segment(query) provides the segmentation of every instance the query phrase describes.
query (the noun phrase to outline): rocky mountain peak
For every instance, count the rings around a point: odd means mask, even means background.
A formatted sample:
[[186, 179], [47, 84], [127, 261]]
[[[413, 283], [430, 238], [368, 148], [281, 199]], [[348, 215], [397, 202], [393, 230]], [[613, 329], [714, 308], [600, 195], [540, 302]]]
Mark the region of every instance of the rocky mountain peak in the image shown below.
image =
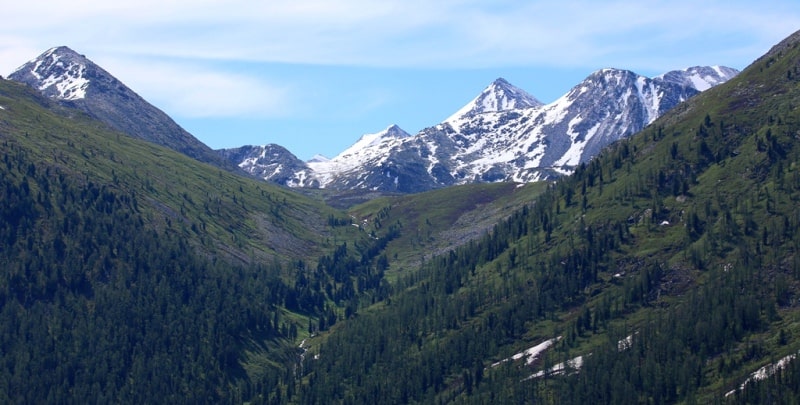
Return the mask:
[[77, 100], [85, 98], [90, 82], [86, 71], [94, 65], [84, 57], [66, 46], [58, 46], [50, 49], [22, 66], [9, 76], [10, 79], [28, 84], [36, 88], [49, 97], [61, 100]]
[[721, 66], [695, 66], [680, 70], [675, 70], [656, 77], [655, 79], [684, 86], [692, 87], [699, 91], [704, 91], [710, 88], [726, 81], [737, 75], [739, 71], [732, 68]]
[[459, 110], [445, 121], [450, 122], [466, 116], [470, 116], [490, 112], [498, 112], [516, 109], [520, 109], [543, 106], [543, 103], [525, 91], [511, 84], [506, 80], [502, 78], [498, 78], [487, 87], [474, 99]]
[[406, 137], [411, 135], [405, 131], [397, 125], [393, 124], [387, 128], [383, 132], [383, 137], [388, 137], [401, 138]]

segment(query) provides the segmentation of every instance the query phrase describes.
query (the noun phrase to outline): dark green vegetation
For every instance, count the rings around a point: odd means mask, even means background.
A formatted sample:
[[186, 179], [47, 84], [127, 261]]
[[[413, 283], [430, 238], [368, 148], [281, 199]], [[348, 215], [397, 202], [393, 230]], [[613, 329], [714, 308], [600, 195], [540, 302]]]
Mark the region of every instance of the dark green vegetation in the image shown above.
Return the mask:
[[370, 273], [368, 251], [374, 251], [375, 240], [353, 226], [345, 214], [278, 187], [237, 176], [197, 162], [182, 155], [114, 132], [77, 112], [59, 107], [19, 84], [0, 80], [0, 266], [0, 403], [89, 402], [237, 402], [253, 396], [255, 388], [271, 391], [278, 381], [288, 378], [297, 359], [297, 341], [311, 330], [324, 330], [337, 321], [338, 312], [355, 311], [354, 278], [359, 277], [358, 294], [362, 299], [376, 295], [380, 279]]
[[[419, 269], [406, 272], [396, 280], [392, 297], [313, 343], [319, 359], [306, 358], [299, 403], [453, 402], [462, 403], [618, 403], [733, 402], [797, 397], [798, 381], [794, 363], [773, 378], [741, 393], [724, 397], [759, 367], [800, 350], [797, 295], [800, 275], [800, 177], [798, 139], [800, 133], [800, 48], [795, 37], [752, 65], [735, 80], [692, 99], [642, 133], [616, 145], [568, 178], [559, 181], [529, 205], [495, 226], [490, 234], [425, 262]], [[562, 339], [530, 367], [510, 361], [492, 368], [491, 364], [555, 336]], [[534, 372], [582, 355], [581, 369], [530, 379]]]
[[[114, 131], [75, 110], [60, 106], [13, 82], [0, 80], [0, 268], [0, 324], [0, 403], [89, 402], [237, 402], [284, 398], [296, 387], [296, 366], [302, 352], [297, 345], [310, 334], [323, 331], [390, 295], [391, 287], [383, 276], [388, 267], [385, 249], [401, 232], [372, 234], [354, 224], [350, 214], [277, 186], [241, 177]], [[488, 208], [493, 198], [508, 204], [502, 197], [511, 190], [505, 187], [479, 199]], [[461, 210], [477, 209], [477, 202]]]
[[[0, 323], [0, 400], [4, 403], [84, 402], [291, 403], [709, 403], [797, 402], [800, 384], [798, 361], [728, 397], [758, 368], [800, 351], [800, 166], [800, 46], [795, 35], [726, 84], [691, 99], [641, 133], [614, 146], [569, 177], [548, 185], [493, 184], [459, 187], [415, 195], [378, 198], [343, 211], [284, 189], [240, 177], [116, 133], [72, 110], [57, 107], [19, 85], [0, 80]], [[504, 359], [552, 338], [556, 343], [530, 362]], [[581, 355], [563, 369], [552, 367]]]

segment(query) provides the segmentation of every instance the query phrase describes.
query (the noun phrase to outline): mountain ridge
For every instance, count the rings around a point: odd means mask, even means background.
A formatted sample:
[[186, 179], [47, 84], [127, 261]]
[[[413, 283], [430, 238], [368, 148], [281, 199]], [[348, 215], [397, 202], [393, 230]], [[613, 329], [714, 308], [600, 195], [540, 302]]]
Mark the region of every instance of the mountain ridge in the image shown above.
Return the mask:
[[185, 130], [164, 112], [148, 102], [104, 69], [83, 55], [66, 46], [59, 46], [50, 49], [33, 59], [22, 65], [9, 75], [8, 79], [26, 84], [40, 91], [47, 97], [84, 112], [105, 123], [112, 128], [132, 136], [165, 146], [206, 163], [230, 170], [238, 170], [235, 165], [221, 158], [216, 152]]
[[[669, 109], [704, 90], [730, 79], [738, 72], [728, 67], [695, 67], [669, 72], [651, 79], [627, 70], [608, 68], [597, 70], [557, 100], [545, 105], [524, 91], [499, 78], [486, 87], [478, 96], [441, 123], [424, 129], [412, 136], [405, 136], [381, 143], [372, 144], [359, 141], [347, 149], [347, 159], [340, 158], [340, 165], [312, 163], [299, 170], [293, 180], [280, 183], [293, 187], [318, 187], [338, 190], [357, 189], [390, 192], [416, 192], [471, 182], [513, 181], [524, 182], [551, 179], [569, 173], [578, 165], [586, 162], [607, 145], [641, 130]], [[239, 161], [240, 167], [251, 173], [261, 172], [259, 168]]]

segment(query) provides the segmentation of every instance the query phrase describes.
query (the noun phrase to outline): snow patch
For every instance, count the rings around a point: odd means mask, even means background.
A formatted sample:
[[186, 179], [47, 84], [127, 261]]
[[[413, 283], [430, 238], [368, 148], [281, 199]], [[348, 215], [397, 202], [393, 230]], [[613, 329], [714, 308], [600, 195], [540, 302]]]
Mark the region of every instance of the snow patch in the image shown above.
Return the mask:
[[647, 112], [647, 118], [646, 123], [649, 124], [659, 117], [659, 97], [656, 97], [656, 89], [654, 83], [650, 80], [640, 75], [635, 82], [639, 97]]
[[524, 358], [526, 359], [526, 364], [531, 365], [539, 356], [542, 353], [548, 349], [554, 344], [561, 339], [561, 335], [559, 337], [550, 339], [543, 342], [537, 345], [516, 354], [508, 358], [504, 359], [492, 364], [491, 367], [495, 367], [506, 362], [511, 361], [515, 361]]
[[583, 364], [583, 356], [578, 356], [570, 360], [555, 365], [547, 370], [542, 370], [530, 376], [525, 380], [540, 378], [546, 375], [557, 375], [564, 374], [568, 370], [575, 370], [576, 372], [580, 370]]
[[65, 100], [76, 100], [85, 98], [87, 89], [90, 81], [84, 77], [85, 69], [85, 65], [73, 64], [66, 68], [66, 72], [62, 75], [51, 75], [42, 81], [39, 90], [44, 90], [54, 85], [57, 90], [57, 98]]
[[[540, 371], [529, 376], [526, 380], [540, 378], [546, 375], [556, 375], [563, 374], [568, 370], [573, 370], [576, 372], [580, 370], [583, 364], [584, 356], [578, 356], [565, 362], [559, 363], [548, 369]], [[620, 351], [624, 351], [630, 349], [633, 344], [633, 335], [630, 335], [625, 338], [618, 341], [617, 344], [617, 349]], [[592, 354], [590, 353], [585, 356], [589, 356]]]
[[775, 363], [769, 364], [762, 367], [754, 372], [736, 389], [730, 391], [725, 394], [725, 398], [734, 394], [738, 391], [744, 390], [747, 384], [751, 382], [763, 380], [771, 376], [788, 365], [790, 361], [794, 360], [797, 356], [795, 353], [782, 358]]

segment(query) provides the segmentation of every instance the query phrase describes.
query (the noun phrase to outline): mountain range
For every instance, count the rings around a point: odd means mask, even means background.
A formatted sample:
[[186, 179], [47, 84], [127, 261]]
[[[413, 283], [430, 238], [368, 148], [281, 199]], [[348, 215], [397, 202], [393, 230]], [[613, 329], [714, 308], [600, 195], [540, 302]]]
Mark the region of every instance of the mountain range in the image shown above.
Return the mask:
[[219, 152], [244, 170], [258, 177], [292, 187], [328, 188], [338, 190], [358, 189], [389, 192], [417, 192], [466, 183], [504, 181], [527, 182], [550, 179], [572, 172], [577, 165], [587, 162], [606, 146], [639, 131], [676, 105], [705, 90], [731, 79], [739, 72], [725, 66], [687, 68], [648, 78], [622, 69], [603, 69], [595, 72], [554, 102], [545, 105], [523, 90], [499, 77], [473, 100], [441, 123], [423, 130], [413, 136], [394, 125], [378, 133], [364, 135], [353, 145], [332, 159], [318, 158], [304, 164], [285, 150], [275, 154], [275, 145], [243, 147]]
[[249, 146], [213, 151], [182, 128], [163, 112], [142, 98], [98, 65], [69, 48], [62, 46], [51, 49], [17, 69], [8, 79], [28, 84], [49, 98], [78, 109], [116, 129], [133, 136], [171, 148], [203, 162], [234, 171], [242, 171], [256, 177], [290, 187], [410, 193], [467, 183], [504, 181], [527, 182], [550, 179], [572, 172], [577, 165], [588, 161], [606, 146], [639, 131], [674, 106], [699, 93], [734, 77], [739, 71], [725, 66], [695, 67], [666, 73], [652, 79], [622, 69], [604, 69], [596, 71], [557, 100], [545, 105], [530, 94], [501, 78], [494, 81], [473, 100], [441, 123], [423, 130], [413, 136], [395, 125], [377, 133], [364, 135], [350, 147], [331, 159], [319, 156], [305, 163], [281, 145]]

